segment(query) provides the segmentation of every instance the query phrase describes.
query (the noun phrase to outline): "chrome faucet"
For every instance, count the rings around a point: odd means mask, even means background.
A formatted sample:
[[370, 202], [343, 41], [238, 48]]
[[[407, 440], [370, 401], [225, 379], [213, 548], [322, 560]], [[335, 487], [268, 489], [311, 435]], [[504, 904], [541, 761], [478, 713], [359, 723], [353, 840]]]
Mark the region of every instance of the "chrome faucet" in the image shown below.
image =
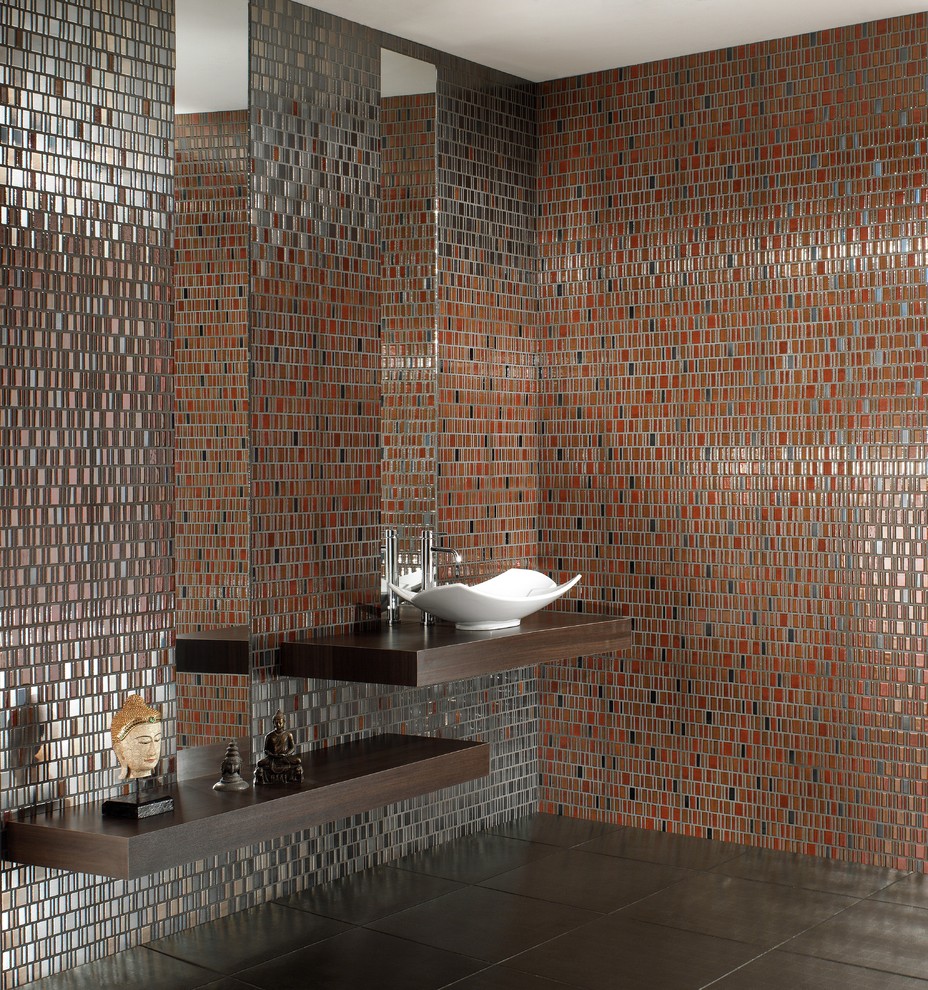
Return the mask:
[[387, 586], [387, 603], [386, 614], [388, 625], [395, 625], [399, 620], [399, 599], [393, 587], [397, 582], [399, 577], [398, 558], [398, 535], [396, 529], [386, 529], [382, 551], [385, 582]]
[[[425, 529], [421, 531], [420, 542], [420, 562], [422, 577], [421, 589], [424, 591], [437, 585], [437, 569], [435, 559], [438, 554], [449, 554], [453, 556], [455, 564], [462, 564], [462, 559], [460, 553], [452, 547], [435, 543], [435, 535], [431, 529]], [[435, 618], [430, 613], [423, 611], [421, 621], [425, 625], [434, 624]]]

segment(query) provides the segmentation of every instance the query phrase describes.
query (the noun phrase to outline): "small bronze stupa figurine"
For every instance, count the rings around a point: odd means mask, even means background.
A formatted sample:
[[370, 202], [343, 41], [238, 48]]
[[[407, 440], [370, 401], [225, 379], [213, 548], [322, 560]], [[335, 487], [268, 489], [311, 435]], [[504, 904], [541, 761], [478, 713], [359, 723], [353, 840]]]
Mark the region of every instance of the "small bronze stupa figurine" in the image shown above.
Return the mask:
[[221, 767], [222, 778], [212, 786], [215, 791], [241, 791], [249, 788], [250, 784], [240, 776], [243, 762], [235, 740], [229, 741]]
[[254, 781], [255, 785], [272, 784], [300, 784], [303, 776], [302, 764], [296, 748], [292, 733], [286, 729], [283, 713], [279, 708], [274, 717], [274, 729], [266, 736], [264, 752], [265, 756], [257, 763], [254, 773]]

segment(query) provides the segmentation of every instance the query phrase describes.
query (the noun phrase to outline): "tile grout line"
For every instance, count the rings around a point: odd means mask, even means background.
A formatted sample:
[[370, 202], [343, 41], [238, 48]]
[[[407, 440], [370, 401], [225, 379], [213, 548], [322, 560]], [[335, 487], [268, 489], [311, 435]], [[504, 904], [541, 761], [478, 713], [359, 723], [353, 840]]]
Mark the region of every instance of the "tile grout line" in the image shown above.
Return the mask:
[[[623, 910], [634, 905], [658, 892], [658, 890], [629, 902], [621, 907], [609, 912], [596, 912], [598, 917], [575, 926], [541, 941], [531, 946], [509, 956], [488, 964], [487, 968], [477, 972], [484, 972], [495, 967], [499, 967], [525, 953], [549, 944], [569, 934], [575, 934], [584, 928], [610, 916], [618, 914]], [[566, 984], [555, 981], [550, 977], [541, 977], [559, 985], [578, 990], [583, 990], [574, 984]], [[563, 905], [563, 902], [552, 901], [528, 895], [518, 894], [514, 896], [523, 896], [546, 903], [555, 903]], [[683, 877], [659, 889], [664, 890], [669, 889], [687, 878]], [[445, 990], [449, 987], [459, 984], [470, 977], [466, 977], [456, 981], [455, 984], [448, 984], [440, 990]], [[471, 887], [480, 887], [482, 882], [467, 885]], [[561, 847], [565, 850], [577, 848], [575, 846]], [[632, 862], [650, 862], [641, 860], [628, 860]], [[706, 872], [693, 870], [688, 872], [695, 873]], [[524, 973], [529, 971], [515, 970], [514, 972]], [[481, 888], [493, 890], [496, 888]], [[506, 894], [512, 892], [501, 891]], [[612, 857], [616, 859], [625, 857]], [[665, 864], [652, 864], [656, 865], [667, 865]], [[473, 976], [478, 974], [470, 974]]]
[[[496, 961], [487, 961], [487, 965], [474, 973], [456, 980], [451, 983], [443, 985], [439, 990], [444, 990], [459, 985], [475, 976], [501, 966], [506, 962], [517, 957], [525, 952], [533, 950], [550, 943], [567, 934], [578, 931], [582, 928], [599, 920], [609, 913], [595, 912], [600, 916], [590, 921], [586, 921], [575, 927], [569, 928], [549, 938], [535, 944], [512, 955]], [[465, 884], [459, 889], [474, 888], [494, 890], [496, 888], [486, 888], [481, 885], [487, 881], [510, 871], [505, 870], [499, 874], [495, 874], [480, 881]], [[549, 977], [543, 977], [558, 986], [562, 986], [571, 990], [583, 990], [574, 984], [567, 984], [557, 980], [553, 980]], [[562, 852], [575, 849], [581, 842], [569, 845], [560, 845], [552, 847]], [[563, 902], [549, 901], [543, 898], [529, 897], [528, 899], [538, 900], [544, 903], [556, 903], [563, 904]], [[529, 839], [516, 839], [529, 843], [548, 845], [547, 843], [539, 843]], [[511, 836], [503, 836], [507, 838], [516, 838]], [[500, 891], [505, 894], [512, 892]], [[513, 895], [517, 896], [529, 896], [527, 895]], [[514, 972], [523, 972], [518, 970]]]
[[[868, 899], [867, 897], [858, 897], [853, 903], [846, 906], [834, 914], [815, 923], [768, 948], [730, 971], [701, 986], [698, 990], [706, 990], [735, 973], [768, 955], [794, 939], [820, 926], [829, 922]], [[826, 957], [812, 956], [806, 956], [806, 958], [823, 959]], [[870, 970], [876, 972], [888, 972], [879, 970]], [[792, 953], [796, 955], [806, 955], [799, 953]]]

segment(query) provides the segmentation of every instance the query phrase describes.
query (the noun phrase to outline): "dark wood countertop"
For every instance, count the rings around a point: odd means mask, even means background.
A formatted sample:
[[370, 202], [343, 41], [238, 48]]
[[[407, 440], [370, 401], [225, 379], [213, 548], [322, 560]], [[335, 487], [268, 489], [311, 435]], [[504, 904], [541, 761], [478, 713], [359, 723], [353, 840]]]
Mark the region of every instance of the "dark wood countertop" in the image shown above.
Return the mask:
[[304, 778], [302, 786], [256, 786], [242, 792], [216, 792], [212, 788], [220, 773], [178, 783], [169, 791], [175, 802], [174, 812], [138, 821], [103, 818], [99, 804], [51, 811], [44, 808], [22, 811], [4, 825], [4, 857], [16, 862], [124, 879], [132, 879], [359, 813], [486, 775], [489, 771], [489, 747], [487, 743], [404, 735], [381, 735], [318, 750], [303, 756]]
[[405, 686], [421, 686], [462, 679], [546, 661], [625, 649], [632, 644], [631, 620], [624, 617], [569, 613], [544, 609], [523, 619], [518, 627], [486, 631], [459, 630], [449, 623], [424, 626], [414, 620], [372, 629], [318, 637], [283, 644], [281, 650], [281, 675], [376, 683]]

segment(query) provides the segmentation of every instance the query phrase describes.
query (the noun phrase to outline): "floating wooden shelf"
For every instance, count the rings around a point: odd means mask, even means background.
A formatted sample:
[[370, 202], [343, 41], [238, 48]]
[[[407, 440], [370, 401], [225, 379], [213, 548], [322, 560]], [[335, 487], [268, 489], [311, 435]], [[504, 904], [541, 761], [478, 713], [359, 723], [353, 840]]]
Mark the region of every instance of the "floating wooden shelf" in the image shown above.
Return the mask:
[[250, 629], [246, 626], [230, 627], [179, 634], [176, 638], [175, 661], [177, 671], [187, 673], [221, 674], [250, 674], [249, 653]]
[[484, 743], [413, 736], [383, 735], [319, 750], [303, 756], [304, 782], [300, 787], [264, 786], [241, 792], [216, 792], [211, 789], [220, 774], [180, 782], [170, 791], [176, 804], [173, 813], [139, 821], [104, 819], [97, 805], [50, 811], [38, 809], [20, 813], [5, 826], [5, 858], [21, 863], [125, 879], [133, 879], [240, 847], [250, 845], [480, 777], [489, 773], [489, 745]]
[[284, 643], [281, 650], [281, 671], [282, 675], [407, 686], [423, 686], [482, 675], [545, 661], [624, 649], [631, 645], [631, 622], [628, 618], [568, 613], [544, 610], [525, 618], [518, 627], [488, 631], [459, 630], [450, 624], [422, 625], [417, 621], [405, 621], [393, 626]]

